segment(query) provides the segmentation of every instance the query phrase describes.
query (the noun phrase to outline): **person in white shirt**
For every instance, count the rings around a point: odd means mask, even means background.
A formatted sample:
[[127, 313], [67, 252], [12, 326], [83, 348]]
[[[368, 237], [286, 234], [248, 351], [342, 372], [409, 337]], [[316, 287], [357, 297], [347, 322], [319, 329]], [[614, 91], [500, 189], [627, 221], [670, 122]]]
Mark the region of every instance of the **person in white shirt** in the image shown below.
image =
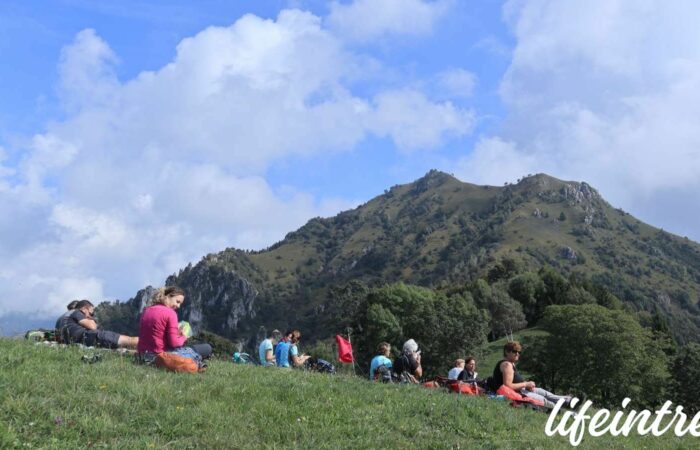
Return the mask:
[[464, 369], [465, 365], [465, 360], [463, 359], [457, 359], [455, 362], [455, 367], [451, 369], [448, 373], [448, 379], [451, 380], [457, 380], [460, 374]]

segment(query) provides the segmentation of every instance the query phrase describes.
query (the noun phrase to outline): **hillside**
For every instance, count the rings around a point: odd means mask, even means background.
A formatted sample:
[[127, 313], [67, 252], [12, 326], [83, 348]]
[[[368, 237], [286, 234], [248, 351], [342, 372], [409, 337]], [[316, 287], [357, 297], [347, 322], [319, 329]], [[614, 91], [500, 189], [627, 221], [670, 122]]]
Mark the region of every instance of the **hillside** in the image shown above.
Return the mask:
[[[234, 339], [254, 341], [260, 327], [300, 326], [314, 339], [334, 334], [337, 330], [323, 329], [326, 312], [331, 306], [330, 289], [358, 279], [371, 286], [399, 281], [434, 288], [455, 287], [482, 277], [491, 281], [548, 265], [567, 278], [576, 277], [607, 290], [633, 310], [662, 316], [678, 342], [700, 341], [700, 244], [647, 225], [621, 210], [613, 208], [588, 183], [563, 181], [541, 174], [523, 178], [516, 184], [499, 187], [466, 184], [447, 174], [433, 170], [413, 183], [395, 186], [361, 206], [329, 218], [315, 218], [266, 250], [253, 252], [229, 249], [208, 256], [168, 278], [167, 283], [183, 286], [190, 295], [181, 314], [196, 326]], [[114, 305], [103, 304], [100, 311], [104, 326], [134, 333], [145, 290], [130, 301]]]
[[[511, 408], [506, 402], [456, 395], [414, 386], [380, 385], [357, 378], [235, 365], [227, 361], [213, 361], [208, 371], [202, 375], [172, 374], [149, 367], [132, 365], [131, 357], [101, 350], [102, 360], [94, 364], [80, 363], [81, 356], [95, 351], [74, 347], [54, 348], [11, 339], [0, 339], [0, 444], [0, 448], [49, 448], [54, 449], [99, 448], [141, 449], [148, 448], [216, 449], [235, 448], [567, 448], [567, 441], [561, 437], [548, 438], [543, 431], [548, 415], [528, 410]], [[585, 438], [580, 448], [691, 448], [693, 438], [680, 439], [668, 433], [661, 437], [645, 436]]]

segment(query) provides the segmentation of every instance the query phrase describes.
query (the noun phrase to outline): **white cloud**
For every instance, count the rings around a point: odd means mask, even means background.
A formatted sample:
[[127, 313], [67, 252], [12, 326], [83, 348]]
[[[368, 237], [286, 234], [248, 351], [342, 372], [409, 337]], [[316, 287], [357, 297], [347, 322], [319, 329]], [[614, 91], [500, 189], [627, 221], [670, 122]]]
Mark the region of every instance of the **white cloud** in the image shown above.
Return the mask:
[[477, 81], [477, 78], [475, 74], [467, 70], [458, 68], [444, 71], [437, 75], [437, 80], [438, 82], [446, 93], [454, 97], [471, 97]]
[[459, 160], [455, 171], [460, 174], [470, 173], [469, 181], [492, 185], [500, 185], [505, 181], [509, 181], [517, 179], [528, 173], [538, 173], [544, 171], [541, 162], [518, 151], [515, 143], [505, 141], [497, 137], [492, 138], [481, 138], [475, 146], [474, 150], [470, 155]]
[[368, 42], [384, 35], [395, 34], [422, 35], [429, 34], [438, 20], [447, 13], [453, 2], [449, 0], [440, 0], [432, 2], [420, 0], [356, 0], [349, 4], [344, 4], [334, 1], [331, 5], [331, 12], [327, 19], [329, 27], [346, 39], [362, 42]]
[[[517, 40], [511, 64], [503, 80], [501, 94], [509, 114], [499, 136], [484, 140], [473, 155], [463, 160], [461, 176], [472, 180], [482, 174], [492, 182], [512, 181], [528, 172], [547, 172], [564, 179], [585, 180], [598, 187], [613, 204], [624, 207], [642, 218], [670, 230], [687, 230], [688, 226], [673, 216], [659, 213], [664, 205], [649, 200], [659, 192], [680, 196], [689, 209], [700, 209], [700, 180], [696, 175], [700, 170], [700, 129], [696, 124], [700, 109], [700, 32], [696, 22], [700, 9], [696, 2], [636, 2], [614, 1], [561, 2], [541, 0], [537, 1], [510, 1], [504, 10]], [[520, 168], [527, 170], [519, 174], [511, 173]]]
[[59, 66], [61, 84], [60, 93], [65, 106], [72, 111], [84, 106], [106, 104], [114, 99], [113, 94], [120, 85], [112, 66], [118, 62], [117, 57], [105, 42], [99, 38], [94, 29], [85, 29], [77, 34], [73, 45], [67, 46], [62, 50]]
[[400, 91], [388, 91], [377, 96], [376, 101], [377, 107], [375, 119], [372, 123], [375, 131], [379, 135], [387, 135], [392, 137], [399, 149], [408, 150], [413, 150], [421, 148], [434, 148], [441, 144], [445, 135], [451, 134], [461, 136], [471, 132], [475, 121], [474, 112], [460, 109], [449, 102], [437, 104], [430, 102], [421, 91], [407, 89]]
[[94, 30], [83, 30], [62, 52], [59, 65], [60, 94], [69, 118], [53, 123], [30, 140], [15, 171], [0, 170], [0, 233], [14, 238], [0, 243], [0, 258], [13, 264], [0, 273], [0, 314], [36, 312], [41, 315], [59, 314], [70, 299], [80, 297], [125, 299], [145, 285], [160, 283], [169, 274], [204, 255], [228, 247], [259, 248], [272, 244], [313, 216], [328, 216], [358, 203], [354, 200], [315, 197], [293, 189], [275, 190], [263, 176], [271, 163], [288, 157], [320, 155], [351, 150], [369, 134], [387, 137], [404, 150], [430, 149], [451, 136], [462, 136], [472, 129], [473, 113], [446, 102], [434, 102], [415, 89], [393, 89], [368, 97], [354, 95], [352, 81], [363, 74], [366, 57], [352, 53], [311, 14], [299, 11], [282, 11], [276, 21], [247, 15], [228, 27], [210, 27], [180, 43], [173, 61], [156, 71], [143, 73], [122, 82], [115, 76], [116, 55]]

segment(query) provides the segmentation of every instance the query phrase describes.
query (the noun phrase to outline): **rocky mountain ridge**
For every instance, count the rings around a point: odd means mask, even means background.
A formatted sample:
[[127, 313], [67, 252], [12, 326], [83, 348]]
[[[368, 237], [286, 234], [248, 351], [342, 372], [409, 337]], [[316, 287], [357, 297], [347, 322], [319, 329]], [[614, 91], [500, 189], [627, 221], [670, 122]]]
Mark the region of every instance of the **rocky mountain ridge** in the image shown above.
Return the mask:
[[[315, 218], [265, 250], [253, 252], [230, 249], [209, 256], [169, 277], [165, 283], [181, 285], [189, 294], [181, 314], [196, 327], [241, 341], [254, 340], [260, 326], [279, 328], [299, 326], [316, 339], [335, 332], [320, 329], [331, 289], [357, 279], [372, 286], [398, 281], [435, 288], [464, 284], [486, 276], [504, 260], [515, 261], [519, 271], [551, 266], [566, 276], [584, 276], [611, 291], [633, 310], [654, 312], [658, 310], [670, 320], [677, 340], [700, 340], [700, 311], [697, 306], [700, 289], [700, 245], [689, 240], [658, 230], [609, 205], [594, 188], [584, 182], [566, 182], [540, 173], [503, 186], [479, 186], [462, 182], [448, 174], [434, 170], [412, 183], [394, 186], [364, 204], [330, 218]], [[132, 331], [147, 292], [142, 290], [129, 302], [100, 305], [105, 322], [122, 331]]]

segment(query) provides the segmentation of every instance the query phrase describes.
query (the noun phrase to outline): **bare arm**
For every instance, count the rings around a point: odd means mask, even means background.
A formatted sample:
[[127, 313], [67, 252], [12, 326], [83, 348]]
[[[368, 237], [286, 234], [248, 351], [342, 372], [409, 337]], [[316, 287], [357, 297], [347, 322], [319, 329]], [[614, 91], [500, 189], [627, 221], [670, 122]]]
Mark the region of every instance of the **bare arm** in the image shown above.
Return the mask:
[[78, 321], [78, 324], [87, 329], [91, 330], [95, 330], [97, 329], [97, 325], [95, 320], [87, 318]]
[[527, 389], [529, 390], [534, 389], [535, 385], [534, 382], [529, 381], [517, 383], [513, 382], [514, 375], [514, 371], [512, 363], [505, 361], [499, 366], [503, 376], [503, 385], [513, 390], [518, 391], [522, 389]]
[[291, 357], [294, 367], [298, 367], [304, 364], [309, 357], [309, 355], [305, 355], [303, 354], [301, 355], [292, 355]]
[[420, 378], [422, 377], [422, 373], [421, 356], [419, 353], [415, 358], [418, 365], [418, 366], [414, 371], [414, 373], [415, 377]]
[[265, 355], [265, 360], [269, 363], [274, 363], [275, 361], [275, 357], [272, 349], [267, 349]]

